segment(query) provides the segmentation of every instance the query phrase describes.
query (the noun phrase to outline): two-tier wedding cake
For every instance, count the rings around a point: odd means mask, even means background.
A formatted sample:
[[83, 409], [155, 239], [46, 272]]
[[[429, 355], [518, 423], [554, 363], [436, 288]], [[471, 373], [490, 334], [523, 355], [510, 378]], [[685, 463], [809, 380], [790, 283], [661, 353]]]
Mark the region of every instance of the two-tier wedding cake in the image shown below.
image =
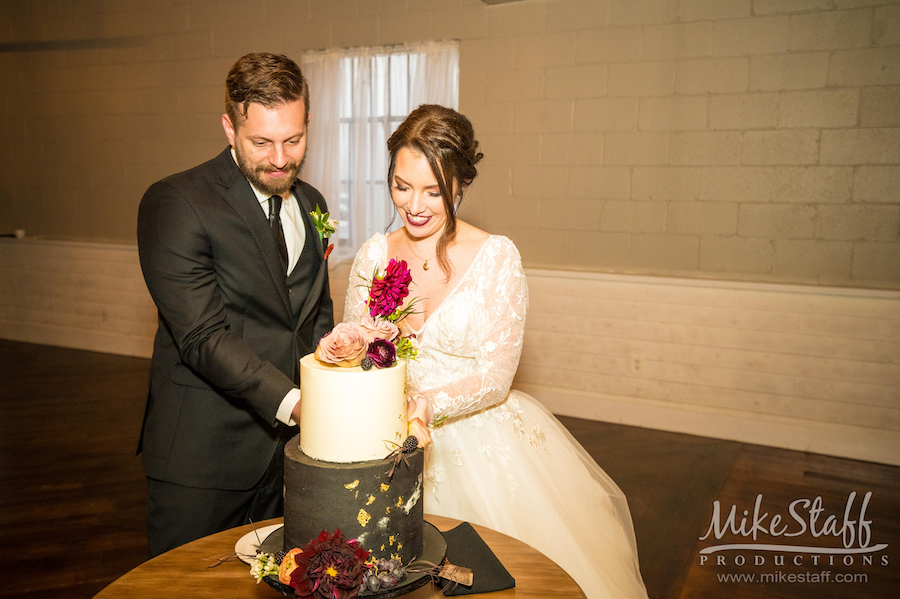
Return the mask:
[[389, 368], [342, 367], [320, 362], [311, 354], [301, 360], [301, 409], [300, 434], [288, 442], [285, 451], [285, 515], [284, 546], [286, 550], [305, 545], [322, 531], [332, 532], [339, 528], [347, 539], [354, 538], [376, 558], [395, 558], [407, 565], [421, 554], [423, 543], [423, 478], [424, 452], [420, 449], [385, 459], [400, 450], [407, 437], [407, 404], [405, 396], [406, 360], [398, 360]]

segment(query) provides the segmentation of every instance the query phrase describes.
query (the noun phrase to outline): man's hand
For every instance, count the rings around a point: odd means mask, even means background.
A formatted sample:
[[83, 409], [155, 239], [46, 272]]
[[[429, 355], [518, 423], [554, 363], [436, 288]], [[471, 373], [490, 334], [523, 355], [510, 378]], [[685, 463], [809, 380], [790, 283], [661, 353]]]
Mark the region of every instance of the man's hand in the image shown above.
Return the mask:
[[301, 409], [302, 399], [297, 402], [291, 413], [292, 420], [299, 426], [300, 421]]

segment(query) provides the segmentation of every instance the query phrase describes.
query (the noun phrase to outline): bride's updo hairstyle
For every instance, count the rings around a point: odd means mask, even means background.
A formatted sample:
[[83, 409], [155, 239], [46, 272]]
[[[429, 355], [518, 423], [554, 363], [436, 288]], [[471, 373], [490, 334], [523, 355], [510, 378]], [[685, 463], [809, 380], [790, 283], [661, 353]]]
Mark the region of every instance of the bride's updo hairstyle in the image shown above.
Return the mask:
[[446, 257], [446, 248], [456, 235], [456, 212], [465, 190], [477, 176], [476, 164], [482, 159], [471, 123], [465, 116], [452, 109], [438, 105], [421, 105], [410, 114], [391, 136], [387, 143], [390, 159], [388, 174], [388, 186], [392, 189], [394, 171], [397, 154], [404, 147], [426, 158], [437, 181], [447, 216], [446, 224], [436, 246], [436, 256], [445, 273], [450, 275], [452, 267]]

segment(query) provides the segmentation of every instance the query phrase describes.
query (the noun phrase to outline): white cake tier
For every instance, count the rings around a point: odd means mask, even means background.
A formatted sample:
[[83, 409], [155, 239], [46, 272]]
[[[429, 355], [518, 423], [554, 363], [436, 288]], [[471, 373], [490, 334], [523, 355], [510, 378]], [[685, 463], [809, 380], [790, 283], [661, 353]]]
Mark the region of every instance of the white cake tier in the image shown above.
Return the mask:
[[357, 462], [382, 459], [401, 444], [407, 436], [407, 404], [405, 396], [406, 360], [399, 360], [392, 368], [363, 370], [359, 366], [349, 368], [320, 363], [312, 353], [301, 359], [301, 399], [300, 448], [308, 456], [316, 460], [339, 463]]

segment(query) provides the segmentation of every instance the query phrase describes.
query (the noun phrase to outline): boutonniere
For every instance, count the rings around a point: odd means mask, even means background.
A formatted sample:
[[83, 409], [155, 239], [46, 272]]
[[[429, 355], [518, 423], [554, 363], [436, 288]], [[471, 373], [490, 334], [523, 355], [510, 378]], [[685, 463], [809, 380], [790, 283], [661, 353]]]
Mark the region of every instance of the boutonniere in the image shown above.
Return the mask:
[[[322, 213], [319, 206], [316, 204], [316, 210], [310, 213], [315, 227], [318, 232], [320, 238], [323, 242], [332, 236], [336, 232], [337, 222], [335, 219], [330, 219], [328, 212]], [[326, 260], [334, 248], [334, 244], [329, 244], [325, 250], [324, 257]]]

